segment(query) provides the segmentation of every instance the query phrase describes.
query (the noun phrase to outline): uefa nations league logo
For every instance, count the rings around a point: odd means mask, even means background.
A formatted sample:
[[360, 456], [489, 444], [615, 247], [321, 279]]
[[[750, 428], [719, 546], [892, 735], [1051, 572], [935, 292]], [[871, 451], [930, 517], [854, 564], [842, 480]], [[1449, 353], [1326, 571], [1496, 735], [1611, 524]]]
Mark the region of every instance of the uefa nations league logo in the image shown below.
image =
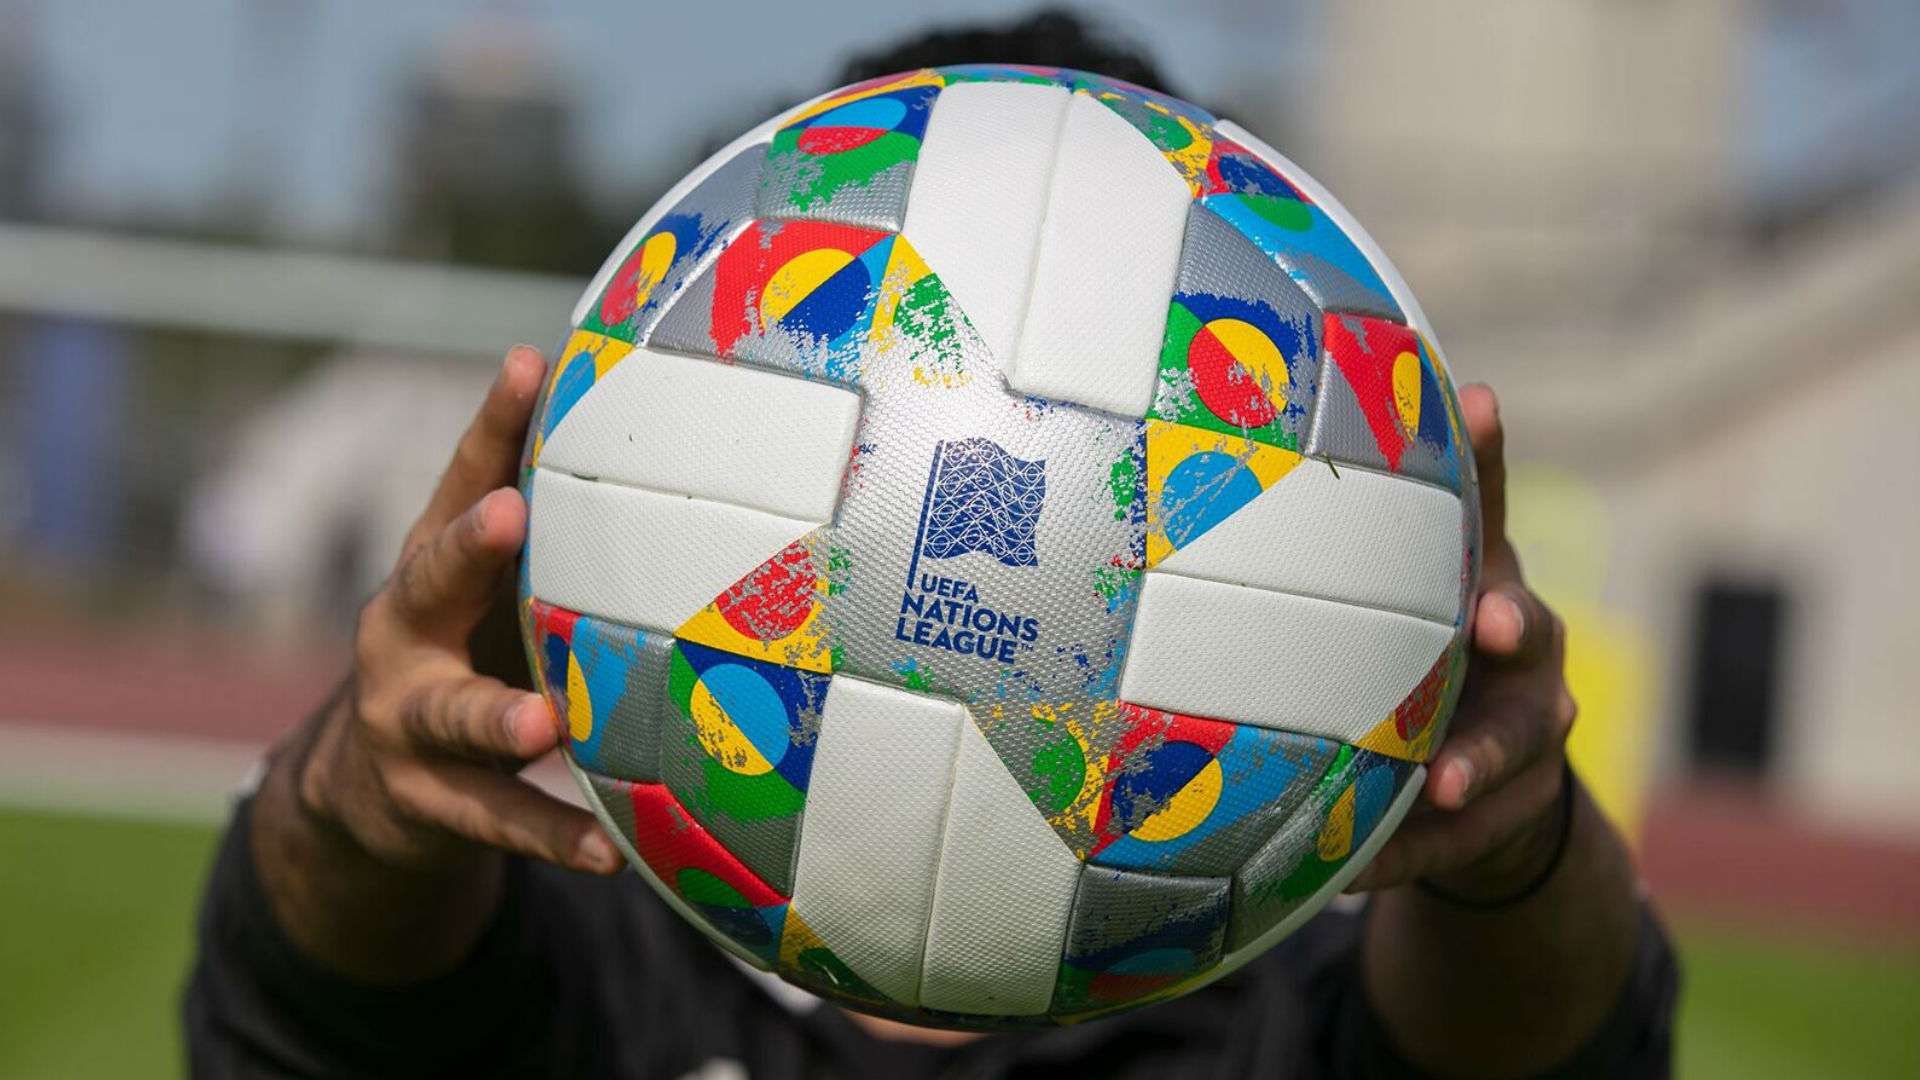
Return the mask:
[[1038, 567], [1036, 532], [1046, 493], [1045, 461], [1020, 459], [986, 438], [936, 442], [895, 632], [897, 640], [1010, 664], [1020, 649], [1036, 640], [1040, 628], [1035, 616], [1004, 613], [982, 603], [976, 584], [922, 567], [923, 561], [947, 560], [978, 551], [1009, 567]]

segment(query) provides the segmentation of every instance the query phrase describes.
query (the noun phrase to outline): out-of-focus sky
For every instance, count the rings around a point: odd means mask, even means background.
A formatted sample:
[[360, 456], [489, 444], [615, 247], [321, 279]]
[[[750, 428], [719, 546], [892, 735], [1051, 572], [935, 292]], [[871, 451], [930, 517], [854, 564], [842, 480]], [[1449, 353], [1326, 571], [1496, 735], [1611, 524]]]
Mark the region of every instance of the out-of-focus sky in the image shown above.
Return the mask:
[[[48, 114], [46, 209], [65, 218], [194, 220], [232, 195], [270, 191], [264, 210], [270, 230], [291, 237], [333, 239], [377, 220], [391, 181], [388, 164], [406, 82], [462, 28], [492, 19], [538, 37], [555, 79], [580, 110], [575, 150], [591, 194], [603, 202], [672, 178], [709, 142], [829, 83], [847, 48], [879, 45], [936, 22], [993, 19], [1033, 10], [1033, 0], [978, 0], [946, 9], [844, 0], [762, 5], [636, 3], [618, 0], [176, 0], [130, 5], [116, 0], [0, 0], [0, 60], [25, 70]], [[1749, 39], [1737, 48], [1740, 90], [1730, 164], [1747, 194], [1762, 206], [1900, 167], [1920, 155], [1920, 67], [1911, 57], [1920, 35], [1920, 5], [1908, 0], [1743, 0]], [[1292, 86], [1310, 105], [1314, 64], [1330, 62], [1317, 47], [1323, 0], [1189, 0], [1172, 20], [1156, 0], [1108, 0], [1080, 6], [1145, 44], [1183, 91], [1202, 101], [1232, 100], [1248, 86]], [[731, 59], [716, 68], [714, 42], [722, 40]]]
[[1748, 0], [1760, 18], [1746, 58], [1745, 99], [1734, 138], [1735, 169], [1756, 201], [1773, 203], [1791, 200], [1797, 193], [1848, 182], [1857, 173], [1884, 175], [1912, 162], [1920, 151], [1920, 5], [1914, 0]]
[[[163, 4], [129, 4], [107, 0], [0, 0], [0, 20], [24, 28], [43, 101], [51, 105], [50, 202], [60, 217], [192, 217], [224, 194], [246, 188], [273, 192], [269, 213], [277, 232], [326, 237], [366, 222], [368, 205], [382, 202], [395, 116], [408, 79], [457, 30], [487, 15], [539, 35], [562, 86], [578, 102], [578, 158], [592, 193], [605, 199], [634, 184], [667, 179], [691, 164], [703, 140], [736, 134], [779, 107], [829, 87], [847, 49], [884, 44], [940, 20], [929, 7], [842, 0], [763, 5], [634, 3], [629, 0], [534, 0], [488, 3], [437, 0], [171, 0]], [[1206, 100], [1251, 73], [1297, 69], [1315, 4], [1279, 5], [1233, 0], [1189, 4], [1182, 20], [1152, 19], [1150, 41], [1138, 14], [1165, 7], [1149, 0], [1089, 6], [1149, 47], [1190, 95]], [[1033, 0], [975, 0], [950, 12], [956, 22], [1018, 15], [1037, 7]]]

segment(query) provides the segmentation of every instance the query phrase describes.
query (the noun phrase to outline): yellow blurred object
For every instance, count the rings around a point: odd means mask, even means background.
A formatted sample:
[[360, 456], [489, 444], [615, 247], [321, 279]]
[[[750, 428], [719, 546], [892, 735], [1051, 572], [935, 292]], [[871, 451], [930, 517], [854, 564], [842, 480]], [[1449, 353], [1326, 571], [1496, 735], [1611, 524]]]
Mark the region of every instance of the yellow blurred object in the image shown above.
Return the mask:
[[1651, 684], [1652, 658], [1645, 636], [1596, 606], [1575, 600], [1554, 603], [1568, 626], [1567, 681], [1580, 710], [1569, 744], [1569, 754], [1575, 767], [1601, 807], [1630, 841], [1637, 842], [1645, 807], [1652, 752]]
[[1636, 841], [1643, 817], [1653, 757], [1652, 726], [1654, 659], [1647, 633], [1606, 610], [1600, 600], [1611, 549], [1612, 521], [1606, 505], [1593, 487], [1570, 472], [1518, 465], [1509, 469], [1508, 528], [1531, 586], [1563, 617], [1568, 631], [1566, 670], [1569, 687], [1581, 710], [1568, 747], [1574, 765], [1600, 805], [1626, 837]]

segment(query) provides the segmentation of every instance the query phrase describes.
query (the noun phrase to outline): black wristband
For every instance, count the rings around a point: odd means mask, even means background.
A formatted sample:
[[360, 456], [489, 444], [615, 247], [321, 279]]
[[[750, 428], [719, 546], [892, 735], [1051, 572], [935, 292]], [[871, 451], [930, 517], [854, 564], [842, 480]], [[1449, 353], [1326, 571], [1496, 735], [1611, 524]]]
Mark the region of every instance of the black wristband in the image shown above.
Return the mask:
[[1420, 891], [1432, 898], [1460, 908], [1479, 911], [1495, 911], [1519, 905], [1539, 893], [1553, 878], [1564, 858], [1571, 837], [1576, 805], [1575, 779], [1570, 762], [1563, 762], [1562, 787], [1558, 802], [1557, 832], [1550, 857], [1539, 872], [1523, 886], [1509, 895], [1487, 899], [1467, 897], [1442, 888], [1425, 879], [1416, 879], [1415, 884]]

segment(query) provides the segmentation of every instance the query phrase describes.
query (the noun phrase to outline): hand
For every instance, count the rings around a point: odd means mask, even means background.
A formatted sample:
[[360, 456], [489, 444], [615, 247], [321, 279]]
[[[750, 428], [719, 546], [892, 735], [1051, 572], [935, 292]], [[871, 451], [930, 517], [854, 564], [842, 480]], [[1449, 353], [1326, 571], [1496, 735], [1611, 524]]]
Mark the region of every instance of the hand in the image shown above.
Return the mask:
[[474, 671], [468, 638], [500, 592], [526, 529], [527, 506], [511, 482], [545, 366], [536, 349], [512, 349], [420, 519], [409, 533], [393, 575], [361, 611], [354, 642], [354, 665], [343, 706], [330, 709], [293, 781], [306, 811], [343, 829], [368, 855], [389, 866], [431, 872], [470, 858], [481, 844], [589, 872], [612, 873], [622, 864], [619, 854], [590, 814], [553, 798], [514, 775], [520, 767], [556, 748], [560, 728], [543, 699]]
[[1506, 530], [1504, 436], [1494, 392], [1482, 384], [1462, 388], [1461, 405], [1478, 467], [1484, 538], [1481, 587], [1471, 629], [1474, 654], [1451, 730], [1431, 760], [1422, 800], [1350, 887], [1352, 891], [1380, 889], [1426, 879], [1467, 898], [1499, 898], [1525, 886], [1550, 858], [1559, 825], [1556, 809], [1564, 780], [1565, 744], [1577, 711], [1563, 675], [1565, 629], [1560, 619], [1527, 587]]

